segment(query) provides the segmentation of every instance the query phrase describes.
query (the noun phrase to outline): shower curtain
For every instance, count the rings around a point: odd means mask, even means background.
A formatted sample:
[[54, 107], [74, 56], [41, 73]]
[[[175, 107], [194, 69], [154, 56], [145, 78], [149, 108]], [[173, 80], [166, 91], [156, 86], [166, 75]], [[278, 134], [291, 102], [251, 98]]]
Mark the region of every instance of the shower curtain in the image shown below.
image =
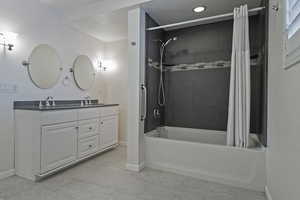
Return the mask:
[[234, 8], [234, 15], [233, 38], [232, 51], [231, 66], [230, 83], [229, 106], [228, 114], [227, 135], [227, 145], [239, 147], [243, 148], [247, 148], [248, 144], [250, 128], [250, 60], [249, 37], [249, 33], [248, 10], [247, 5], [244, 5], [239, 8]]

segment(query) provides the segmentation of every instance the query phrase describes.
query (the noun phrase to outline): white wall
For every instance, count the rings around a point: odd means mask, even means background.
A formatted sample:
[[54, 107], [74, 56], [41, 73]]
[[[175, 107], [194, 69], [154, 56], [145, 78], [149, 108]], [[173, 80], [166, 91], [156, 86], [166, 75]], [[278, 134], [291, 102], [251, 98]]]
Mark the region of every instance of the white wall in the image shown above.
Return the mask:
[[141, 121], [141, 112], [143, 112], [141, 108], [144, 107], [144, 103], [142, 100], [141, 88], [141, 84], [144, 84], [145, 68], [145, 12], [140, 8], [135, 8], [130, 10], [128, 14], [128, 40], [129, 45], [128, 50], [128, 113], [128, 125], [127, 129], [128, 134], [127, 161], [127, 169], [136, 171], [140, 171], [144, 165], [144, 122]]
[[24, 100], [43, 99], [47, 96], [51, 95], [58, 99], [77, 99], [89, 94], [96, 98], [100, 96], [103, 98], [105, 89], [101, 79], [101, 74], [97, 72], [97, 81], [93, 89], [87, 92], [83, 92], [76, 87], [72, 78], [72, 84], [67, 87], [63, 86], [61, 80], [53, 89], [45, 90], [38, 89], [30, 80], [26, 70], [21, 64], [22, 60], [27, 59], [30, 54], [32, 49], [37, 45], [41, 43], [46, 43], [56, 48], [62, 58], [64, 70], [63, 74], [71, 76], [69, 69], [72, 65], [73, 61], [78, 54], [87, 54], [94, 62], [99, 55], [103, 58], [105, 46], [102, 42], [79, 32], [69, 27], [60, 16], [51, 9], [41, 4], [39, 0], [9, 0], [7, 1], [1, 1], [0, 12], [0, 30], [17, 32], [19, 35], [17, 39], [16, 46], [12, 52], [4, 51], [1, 47], [0, 52], [0, 83], [8, 83], [17, 85], [17, 93], [14, 95], [1, 95], [0, 108], [0, 177], [1, 173], [13, 168], [13, 142], [12, 109], [4, 109], [8, 106], [12, 106], [13, 100]]
[[[270, 9], [269, 24], [269, 56], [269, 109], [268, 118], [269, 122], [268, 133], [269, 146], [267, 150], [267, 185], [273, 199], [274, 200], [298, 200], [300, 196], [299, 184], [300, 176], [300, 160], [299, 155], [300, 151], [300, 147], [299, 143], [300, 139], [300, 66], [299, 64], [290, 69], [286, 70], [283, 69], [283, 31], [284, 27], [283, 14], [283, 9], [282, 7], [284, 0], [280, 0], [281, 4], [279, 12], [277, 14], [274, 10]], [[275, 1], [271, 0], [271, 5], [273, 5]]]
[[128, 97], [127, 99], [128, 91], [128, 44], [127, 40], [121, 40], [121, 41], [106, 43], [105, 48], [105, 60], [110, 62], [111, 64], [108, 63], [107, 66], [108, 67], [107, 71], [102, 72], [103, 74], [104, 80], [106, 84], [105, 103], [115, 103], [120, 104], [120, 122], [119, 120], [120, 125], [119, 138], [121, 143], [126, 143], [127, 139], [127, 115]]
[[[82, 92], [73, 84], [69, 87], [65, 87], [60, 83], [52, 89], [48, 90], [40, 90], [32, 84], [25, 68], [20, 64], [22, 60], [27, 59], [30, 54], [32, 49], [37, 45], [41, 43], [46, 43], [56, 48], [63, 61], [64, 75], [72, 75], [67, 71], [72, 65], [75, 58], [78, 54], [87, 54], [94, 62], [98, 56], [103, 56], [104, 48], [104, 43], [70, 28], [64, 21], [64, 19], [50, 9], [40, 4], [38, 0], [29, 0], [24, 3], [19, 0], [1, 1], [0, 14], [0, 30], [10, 30], [19, 34], [16, 44], [15, 50], [11, 52], [6, 52], [0, 51], [1, 59], [1, 66], [0, 70], [1, 78], [1, 82], [7, 82], [16, 83], [19, 89], [16, 99], [25, 100], [35, 98], [37, 99], [44, 98], [49, 95], [53, 95], [58, 99], [68, 99], [81, 97], [87, 94], [89, 92]], [[92, 90], [92, 94], [96, 95], [95, 88]]]

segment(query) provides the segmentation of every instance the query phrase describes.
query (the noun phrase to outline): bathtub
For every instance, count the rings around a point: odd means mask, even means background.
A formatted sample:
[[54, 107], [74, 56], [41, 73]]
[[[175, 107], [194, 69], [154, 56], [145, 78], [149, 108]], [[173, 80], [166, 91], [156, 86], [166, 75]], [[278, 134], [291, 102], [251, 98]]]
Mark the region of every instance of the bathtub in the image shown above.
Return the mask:
[[258, 191], [264, 191], [266, 183], [265, 149], [258, 141], [254, 135], [250, 135], [250, 144], [248, 149], [243, 149], [234, 147], [226, 146], [226, 133], [221, 131], [205, 130], [183, 128], [171, 127], [161, 127], [156, 130], [149, 132], [145, 134], [145, 166], [152, 168], [172, 172], [205, 180]]

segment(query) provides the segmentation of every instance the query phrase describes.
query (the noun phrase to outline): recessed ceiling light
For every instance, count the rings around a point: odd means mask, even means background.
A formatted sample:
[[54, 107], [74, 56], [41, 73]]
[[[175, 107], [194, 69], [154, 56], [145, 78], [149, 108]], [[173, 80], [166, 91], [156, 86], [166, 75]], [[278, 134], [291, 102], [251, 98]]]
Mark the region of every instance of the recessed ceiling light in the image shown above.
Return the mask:
[[199, 13], [205, 11], [206, 9], [206, 7], [204, 6], [199, 6], [197, 8], [196, 6], [193, 10], [195, 13]]

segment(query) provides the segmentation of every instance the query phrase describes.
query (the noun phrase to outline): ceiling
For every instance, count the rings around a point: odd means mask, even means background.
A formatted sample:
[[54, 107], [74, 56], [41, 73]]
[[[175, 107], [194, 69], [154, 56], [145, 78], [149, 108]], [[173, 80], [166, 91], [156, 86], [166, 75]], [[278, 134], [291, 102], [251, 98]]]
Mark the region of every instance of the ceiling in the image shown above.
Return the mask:
[[128, 10], [133, 8], [133, 7], [145, 2], [149, 2], [151, 0], [40, 0], [41, 2], [50, 6], [55, 9], [67, 18], [70, 24], [82, 32], [84, 32], [102, 41], [107, 42], [111, 42], [120, 40], [127, 39]]
[[[168, 24], [205, 17], [211, 16], [233, 12], [233, 8], [239, 6], [243, 4], [248, 4], [249, 8], [259, 7], [261, 0], [154, 0], [144, 5], [144, 8], [149, 14], [158, 24], [163, 25]], [[193, 10], [196, 6], [206, 6], [206, 11], [199, 13], [194, 13]]]
[[62, 8], [75, 8], [79, 6], [83, 6], [97, 2], [102, 1], [104, 0], [41, 0], [41, 2], [46, 3], [50, 5], [51, 5]]
[[105, 14], [92, 17], [80, 18], [81, 19], [72, 20], [72, 23], [74, 27], [87, 33], [94, 37], [99, 39], [102, 41], [107, 42], [111, 42], [126, 39], [128, 30], [127, 28], [128, 19], [127, 21], [128, 15], [128, 10], [126, 9], [122, 9], [120, 10]]
[[[137, 5], [142, 4], [147, 13], [161, 25], [179, 22], [199, 18], [232, 12], [233, 8], [243, 4], [248, 4], [249, 8], [259, 7], [261, 0], [39, 0], [42, 2], [54, 8], [63, 14], [70, 22], [73, 26], [81, 31], [86, 33], [105, 42], [111, 42], [128, 38], [127, 37], [127, 16], [128, 10]], [[194, 7], [198, 6], [203, 5], [208, 8], [205, 12], [196, 14], [192, 11]]]

